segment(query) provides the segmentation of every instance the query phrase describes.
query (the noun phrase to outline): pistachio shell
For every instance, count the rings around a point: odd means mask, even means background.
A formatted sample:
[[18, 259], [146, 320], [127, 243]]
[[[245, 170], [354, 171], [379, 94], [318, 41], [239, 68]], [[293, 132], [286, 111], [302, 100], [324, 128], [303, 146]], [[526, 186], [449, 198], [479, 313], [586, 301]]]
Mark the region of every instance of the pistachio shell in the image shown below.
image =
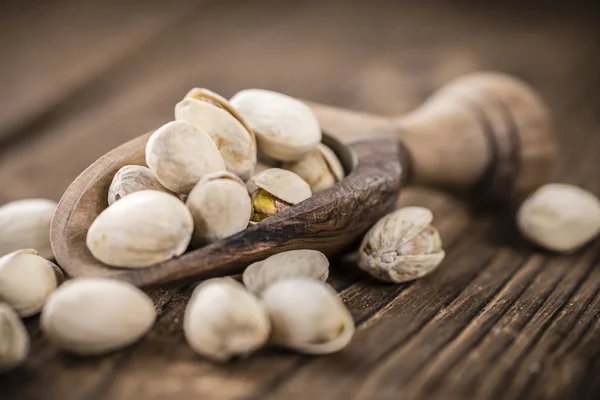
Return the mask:
[[8, 254], [17, 250], [31, 248], [37, 250], [41, 256], [47, 259], [54, 259], [50, 241], [50, 225], [56, 206], [56, 202], [46, 199], [25, 199], [8, 203], [0, 207], [0, 256]]
[[185, 251], [190, 241], [193, 230], [193, 218], [187, 207], [177, 197], [158, 191], [147, 190], [134, 193], [120, 200], [102, 212], [91, 225], [87, 234], [87, 245], [92, 254], [99, 260], [112, 266], [136, 268], [148, 266], [180, 255]]
[[322, 138], [322, 134], [317, 118], [308, 106], [295, 98], [279, 93], [267, 90], [255, 89], [249, 89], [238, 92], [230, 99], [230, 103], [241, 115], [255, 133], [258, 143], [259, 149], [267, 155], [277, 160], [286, 161], [292, 161], [299, 160], [315, 148]]
[[268, 339], [270, 330], [269, 320], [266, 312], [258, 300], [239, 283], [230, 278], [216, 278], [204, 282], [195, 289], [185, 311], [184, 320], [184, 334], [189, 345], [198, 353], [214, 361], [225, 362], [235, 356], [244, 356], [263, 346]]
[[575, 186], [557, 183], [544, 185], [532, 194], [521, 206], [517, 214], [517, 223], [523, 235], [531, 241], [549, 250], [566, 253], [574, 251], [593, 239], [600, 233], [600, 200], [591, 193]]
[[309, 186], [302, 178], [290, 171], [277, 168], [270, 168], [252, 177], [251, 180], [257, 187], [262, 189], [282, 200], [293, 205], [305, 200], [313, 195]]
[[0, 301], [6, 302], [16, 310], [22, 318], [38, 314], [44, 305], [48, 296], [54, 291], [62, 279], [62, 273], [56, 265], [38, 255], [37, 251], [30, 249], [25, 249], [11, 253], [0, 258]]
[[245, 229], [252, 214], [252, 205], [244, 183], [236, 176], [229, 172], [222, 171], [206, 175], [194, 188], [187, 199], [186, 204], [193, 216], [195, 228], [194, 227], [193, 241], [195, 245], [218, 240], [232, 235]]
[[178, 103], [175, 108], [175, 119], [188, 121], [197, 126], [199, 130], [209, 135], [220, 152], [227, 170], [245, 179], [249, 178], [253, 173], [257, 160], [255, 139], [253, 132], [248, 130], [240, 121], [241, 117], [231, 114], [227, 109], [208, 101], [187, 97]]
[[267, 287], [276, 282], [287, 278], [303, 276], [323, 281], [326, 281], [329, 273], [329, 262], [326, 256], [318, 250], [295, 250], [279, 253], [269, 257], [262, 261], [254, 263], [247, 267], [243, 274], [243, 282], [250, 291], [254, 293], [260, 293]]
[[63, 350], [83, 355], [94, 355], [109, 352], [126, 346], [135, 342], [150, 330], [156, 317], [156, 312], [153, 304], [149, 297], [136, 287], [123, 281], [96, 277], [78, 278], [66, 282], [52, 294], [42, 312], [40, 320], [42, 331], [56, 346]]
[[25, 360], [29, 351], [30, 343], [27, 331], [21, 320], [15, 311], [8, 305], [4, 303], [0, 303], [0, 373], [8, 372], [18, 366]]
[[441, 262], [446, 254], [441, 248], [441, 241], [437, 229], [428, 224], [434, 219], [430, 210], [420, 207], [406, 207], [387, 215], [378, 221], [365, 236], [359, 249], [359, 255], [358, 266], [380, 280], [399, 283], [419, 278], [433, 271]]
[[167, 193], [173, 194], [170, 190], [166, 189], [158, 180], [152, 171], [148, 167], [137, 165], [126, 165], [120, 169], [115, 175], [109, 188], [108, 199], [108, 204], [111, 205], [118, 200], [132, 193], [144, 190], [154, 190], [163, 191]]
[[337, 297], [335, 291], [328, 285], [313, 279], [302, 277], [296, 277], [278, 281], [269, 287], [262, 293], [262, 299], [270, 318], [272, 326], [271, 341], [275, 344], [309, 354], [325, 354], [339, 351], [349, 343], [354, 333], [354, 324], [352, 317], [342, 301]]
[[205, 174], [216, 171], [225, 170], [225, 164], [222, 157], [210, 136], [188, 121], [172, 121], [157, 129], [150, 137], [146, 146], [146, 163], [163, 186], [177, 193], [188, 194], [194, 186]]
[[317, 193], [333, 186], [338, 182], [344, 178], [344, 171], [340, 161], [332, 150], [323, 144], [319, 144], [316, 149], [312, 151], [302, 159], [298, 161], [290, 163], [285, 163], [281, 168], [294, 172], [306, 181], [310, 186], [313, 193]]

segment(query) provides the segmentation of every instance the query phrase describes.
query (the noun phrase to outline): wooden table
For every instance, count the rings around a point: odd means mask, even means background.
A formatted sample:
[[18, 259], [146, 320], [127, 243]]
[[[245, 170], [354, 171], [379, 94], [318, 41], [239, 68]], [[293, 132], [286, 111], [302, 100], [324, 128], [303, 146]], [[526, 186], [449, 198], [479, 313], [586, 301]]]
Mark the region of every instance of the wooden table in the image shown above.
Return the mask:
[[[599, 195], [600, 120], [600, 73], [597, 23], [592, 9], [571, 5], [567, 8], [545, 6], [544, 10], [489, 5], [447, 6], [442, 1], [402, 5], [369, 2], [151, 1], [62, 0], [50, 2], [6, 1], [0, 14], [0, 202], [35, 196], [59, 199], [66, 186], [91, 162], [110, 149], [171, 119], [174, 105], [192, 86], [205, 86], [227, 96], [245, 87], [270, 88], [311, 100], [387, 115], [405, 112], [417, 106], [438, 87], [463, 73], [492, 69], [512, 74], [531, 83], [547, 101], [554, 115], [562, 151], [555, 180], [577, 184]], [[420, 204], [432, 208], [447, 250], [447, 258], [436, 273], [410, 284], [381, 285], [356, 272], [352, 256], [333, 261], [332, 283], [354, 315], [359, 330], [350, 346], [336, 355], [312, 357], [270, 350], [225, 366], [209, 364], [191, 351], [182, 335], [182, 313], [190, 292], [187, 288], [153, 291], [160, 316], [153, 331], [137, 345], [104, 357], [80, 359], [59, 354], [39, 332], [37, 318], [26, 320], [33, 342], [32, 354], [23, 367], [0, 378], [0, 399], [471, 399], [596, 399], [600, 397], [600, 239], [571, 256], [555, 256], [531, 247], [517, 235], [510, 212], [488, 212], [470, 208], [454, 198], [427, 190], [411, 189], [401, 195], [401, 204]]]

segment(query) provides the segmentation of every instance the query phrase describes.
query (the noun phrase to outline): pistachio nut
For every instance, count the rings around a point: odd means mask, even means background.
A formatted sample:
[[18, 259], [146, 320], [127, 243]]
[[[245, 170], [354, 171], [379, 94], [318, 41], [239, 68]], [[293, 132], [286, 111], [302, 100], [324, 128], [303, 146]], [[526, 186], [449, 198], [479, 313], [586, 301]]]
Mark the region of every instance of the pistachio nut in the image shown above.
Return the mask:
[[262, 261], [253, 263], [244, 270], [243, 277], [243, 281], [248, 290], [254, 293], [260, 293], [270, 285], [280, 280], [292, 277], [307, 277], [319, 280], [325, 282], [329, 273], [329, 262], [326, 256], [319, 251], [305, 249], [307, 250], [295, 250], [279, 253], [269, 257]]
[[158, 180], [152, 171], [148, 167], [137, 165], [126, 165], [118, 170], [113, 179], [108, 191], [108, 204], [111, 205], [116, 201], [132, 193], [144, 190], [154, 190], [163, 191], [170, 194], [174, 194], [170, 190], [166, 189]]
[[230, 278], [216, 278], [205, 281], [196, 287], [185, 310], [184, 319], [184, 335], [189, 345], [199, 354], [217, 362], [225, 362], [236, 356], [244, 356], [250, 354], [264, 345], [268, 339], [270, 330], [269, 319], [261, 303], [238, 282]]
[[62, 272], [56, 265], [40, 256], [37, 251], [30, 249], [25, 249], [13, 252], [0, 258], [0, 300], [7, 303], [16, 310], [21, 317], [26, 317], [34, 315], [40, 312], [45, 303], [47, 298], [63, 280]]
[[163, 186], [177, 193], [187, 195], [199, 180], [208, 173], [226, 169], [223, 158], [210, 136], [195, 125], [186, 121], [172, 121], [157, 129], [150, 137], [146, 146], [146, 163]]
[[277, 168], [272, 168], [261, 172], [250, 179], [257, 188], [252, 194], [252, 202], [253, 210], [252, 221], [257, 222], [286, 209], [293, 205], [305, 200], [313, 195], [310, 189], [310, 187], [302, 178], [290, 171]]
[[0, 207], [0, 257], [17, 250], [31, 248], [37, 250], [41, 256], [47, 259], [54, 259], [50, 241], [50, 225], [56, 206], [56, 202], [46, 199], [25, 199], [8, 203]]
[[268, 312], [272, 328], [271, 341], [277, 345], [310, 354], [325, 354], [339, 351], [349, 343], [355, 331], [354, 324], [351, 314], [330, 286], [319, 281], [304, 277], [295, 277], [278, 281], [266, 288], [262, 295], [262, 300]]
[[238, 177], [229, 172], [221, 171], [205, 175], [189, 194], [186, 204], [192, 214], [194, 222], [193, 244], [197, 245], [218, 240], [232, 235], [245, 229], [250, 219], [252, 212], [250, 197], [244, 184]]
[[[266, 163], [259, 161], [258, 161], [256, 166], [255, 169], [255, 174], [258, 174], [268, 169], [274, 168], [276, 166], [274, 165], [266, 164]], [[250, 180], [252, 179], [248, 179], [245, 183], [246, 186], [249, 194], [251, 194], [259, 188]]]
[[230, 99], [230, 103], [245, 120], [255, 133], [259, 148], [263, 152], [274, 159], [284, 161], [295, 161], [302, 158], [318, 145], [322, 138], [322, 135], [318, 120], [310, 108], [302, 102], [290, 96], [272, 91], [259, 89], [247, 89], [239, 92]]
[[184, 203], [174, 196], [161, 191], [145, 190], [128, 195], [103, 211], [91, 225], [87, 233], [87, 247], [95, 258], [110, 266], [134, 268], [145, 267], [180, 255], [186, 250], [191, 238], [194, 226], [192, 215]]
[[283, 164], [282, 168], [294, 172], [306, 181], [310, 186], [313, 193], [317, 193], [333, 186], [344, 178], [344, 170], [342, 165], [335, 153], [328, 147], [320, 143], [316, 149], [312, 150], [307, 156], [298, 161]]
[[432, 272], [441, 262], [445, 256], [438, 230], [430, 224], [433, 220], [433, 216], [430, 210], [420, 207], [404, 207], [381, 218], [366, 234], [360, 246], [358, 263], [359, 267], [381, 280], [398, 283], [413, 280]]
[[575, 186], [564, 184], [553, 183], [542, 186], [523, 202], [517, 213], [517, 224], [521, 232], [526, 238], [540, 246], [552, 251], [567, 253], [578, 249], [597, 236], [600, 232], [600, 200], [590, 192]]
[[227, 170], [239, 176], [243, 179], [248, 179], [253, 173], [257, 160], [256, 142], [253, 132], [235, 109], [231, 107], [225, 98], [209, 90], [201, 88], [194, 88], [175, 106], [175, 119], [191, 122], [204, 132], [210, 136], [221, 154]]
[[30, 343], [28, 333], [23, 323], [17, 314], [8, 304], [0, 303], [0, 373], [8, 372], [22, 363], [26, 358], [29, 351]]
[[40, 319], [41, 329], [52, 343], [62, 350], [82, 355], [95, 355], [109, 352], [132, 344], [147, 333], [155, 321], [156, 313], [153, 303], [146, 294], [131, 284], [119, 280], [96, 277], [74, 278], [63, 284], [51, 295], [42, 311]]

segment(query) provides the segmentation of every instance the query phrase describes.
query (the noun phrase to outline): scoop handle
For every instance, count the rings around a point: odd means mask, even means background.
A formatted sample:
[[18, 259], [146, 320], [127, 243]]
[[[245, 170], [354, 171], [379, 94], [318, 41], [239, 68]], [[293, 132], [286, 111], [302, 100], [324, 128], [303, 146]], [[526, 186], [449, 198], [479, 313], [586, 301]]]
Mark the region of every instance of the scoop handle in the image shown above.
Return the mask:
[[389, 118], [360, 113], [316, 104], [310, 104], [317, 115], [324, 131], [347, 143], [381, 137], [400, 137], [409, 151], [411, 161], [410, 170], [412, 183], [454, 190], [470, 191], [494, 200], [519, 199], [543, 183], [547, 181], [556, 157], [556, 143], [552, 131], [549, 113], [543, 102], [530, 86], [512, 77], [496, 73], [475, 73], [460, 78], [443, 87], [435, 93], [420, 107], [407, 115]]

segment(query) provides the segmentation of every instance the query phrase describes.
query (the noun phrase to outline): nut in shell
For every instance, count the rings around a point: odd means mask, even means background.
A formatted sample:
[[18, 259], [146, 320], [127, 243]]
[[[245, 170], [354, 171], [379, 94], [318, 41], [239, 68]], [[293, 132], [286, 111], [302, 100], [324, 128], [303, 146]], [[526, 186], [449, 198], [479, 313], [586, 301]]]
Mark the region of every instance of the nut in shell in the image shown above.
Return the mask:
[[48, 297], [62, 281], [63, 275], [59, 268], [51, 262], [38, 255], [37, 251], [30, 249], [25, 249], [11, 253], [0, 258], [0, 300], [7, 303], [16, 310], [21, 317], [29, 317], [40, 312]]
[[252, 222], [259, 222], [268, 217], [284, 210], [291, 206], [307, 199], [312, 196], [311, 188], [302, 178], [290, 171], [277, 168], [271, 168], [260, 173], [251, 178], [251, 182], [258, 188], [252, 193], [252, 203], [253, 209]]
[[66, 282], [51, 295], [41, 314], [40, 322], [42, 331], [57, 347], [65, 351], [83, 355], [94, 355], [106, 353], [126, 346], [135, 342], [148, 332], [155, 321], [156, 313], [153, 303], [145, 293], [125, 281], [95, 277], [77, 278]]
[[0, 373], [8, 372], [22, 363], [26, 358], [29, 351], [30, 343], [29, 337], [26, 329], [23, 323], [17, 314], [8, 304], [0, 303]]
[[355, 330], [351, 314], [330, 286], [319, 281], [304, 277], [296, 277], [277, 281], [262, 293], [262, 300], [268, 312], [272, 328], [271, 340], [274, 344], [308, 354], [324, 354], [336, 352], [343, 348], [350, 342]]
[[205, 175], [211, 172], [225, 170], [225, 163], [215, 144], [208, 134], [192, 123], [185, 121], [172, 121], [157, 129], [150, 137], [147, 143], [145, 152], [147, 164], [161, 184], [165, 187], [177, 193], [187, 195], [199, 180]]
[[399, 283], [416, 279], [429, 273], [438, 267], [445, 255], [437, 229], [429, 224], [433, 221], [433, 216], [430, 210], [420, 207], [405, 207], [387, 215], [378, 221], [366, 234], [360, 246], [358, 266], [373, 276], [384, 281]]
[[305, 249], [307, 250], [295, 250], [279, 253], [269, 257], [262, 261], [254, 263], [247, 267], [243, 274], [243, 281], [248, 290], [254, 293], [260, 293], [275, 282], [292, 277], [304, 277], [311, 278], [325, 282], [329, 273], [329, 262], [326, 256], [319, 251]]
[[191, 239], [194, 226], [192, 215], [183, 202], [176, 197], [161, 191], [146, 190], [131, 194], [115, 203], [100, 214], [89, 228], [87, 235], [87, 246], [94, 257], [110, 266], [135, 268], [144, 267], [181, 255], [186, 249]]
[[193, 189], [187, 199], [186, 204], [192, 214], [194, 222], [193, 244], [198, 245], [215, 241], [232, 235], [245, 229], [250, 219], [252, 212], [251, 202], [245, 185], [238, 177], [229, 172], [222, 171], [206, 175]]
[[270, 330], [269, 319], [265, 310], [259, 301], [238, 282], [230, 278], [216, 278], [204, 282], [196, 287], [185, 310], [184, 319], [184, 335], [189, 345], [198, 353], [214, 361], [225, 362], [236, 356], [246, 356], [263, 346], [268, 339]]
[[522, 234], [531, 241], [549, 250], [566, 253], [574, 251], [581, 247], [594, 238], [600, 233], [600, 200], [591, 193], [572, 185], [554, 183], [542, 186], [523, 202], [517, 214], [517, 223]]
[[253, 173], [257, 160], [257, 153], [255, 137], [253, 132], [235, 109], [231, 107], [226, 99], [210, 90], [199, 88], [194, 88], [175, 106], [175, 119], [191, 122], [202, 131], [210, 136], [221, 154], [227, 170], [239, 176], [243, 179], [248, 179]]
[[310, 186], [313, 193], [317, 193], [333, 186], [344, 178], [344, 170], [342, 165], [335, 153], [328, 147], [320, 143], [316, 148], [299, 161], [284, 164], [281, 168], [294, 172], [306, 181]]
[[109, 188], [108, 197], [108, 204], [111, 205], [118, 200], [132, 193], [144, 190], [154, 190], [163, 191], [170, 194], [174, 194], [170, 190], [166, 189], [158, 180], [150, 169], [144, 166], [136, 165], [127, 165], [119, 169], [119, 170], [115, 175]]
[[43, 257], [47, 259], [54, 259], [50, 241], [50, 225], [56, 206], [56, 202], [46, 199], [25, 199], [8, 203], [0, 207], [0, 257], [20, 249], [35, 249]]
[[264, 153], [271, 158], [282, 161], [295, 161], [301, 159], [320, 143], [322, 135], [318, 120], [310, 108], [302, 102], [292, 97], [272, 91], [259, 89], [247, 89], [239, 92], [230, 99], [230, 103], [244, 119], [255, 133], [259, 148]]

